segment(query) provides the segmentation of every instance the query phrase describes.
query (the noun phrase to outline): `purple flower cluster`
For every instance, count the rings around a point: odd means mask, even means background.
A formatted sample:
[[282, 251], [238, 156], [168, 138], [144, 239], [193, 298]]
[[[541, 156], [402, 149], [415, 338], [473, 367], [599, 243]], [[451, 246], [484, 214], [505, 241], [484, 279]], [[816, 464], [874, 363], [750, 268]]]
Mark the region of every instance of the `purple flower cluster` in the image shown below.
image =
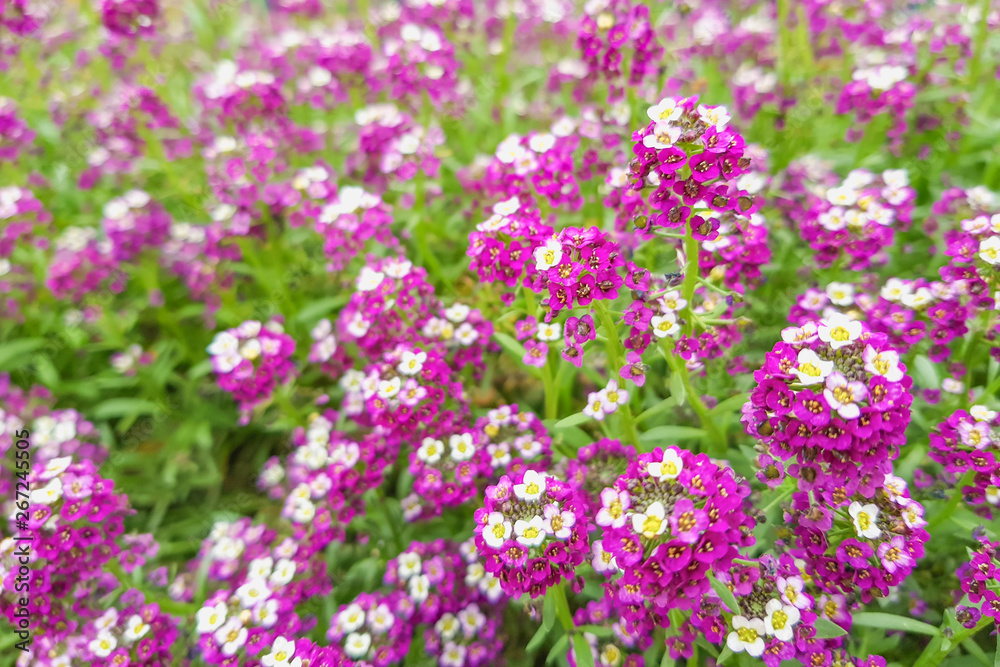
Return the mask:
[[667, 627], [669, 610], [693, 610], [709, 589], [708, 572], [728, 570], [739, 548], [752, 545], [754, 520], [746, 514], [744, 505], [751, 489], [738, 481], [731, 468], [718, 466], [703, 454], [694, 454], [674, 446], [639, 455], [611, 487], [601, 491], [601, 507], [594, 520], [603, 531], [599, 543], [595, 542], [593, 563], [596, 570], [611, 576], [622, 573], [613, 583], [615, 606], [631, 631], [642, 635], [657, 625]]
[[753, 374], [756, 385], [744, 409], [744, 422], [747, 433], [761, 439], [769, 454], [785, 462], [794, 459], [788, 470], [799, 482], [799, 488], [805, 491], [828, 492], [846, 488], [849, 496], [857, 489], [869, 494], [881, 485], [883, 477], [891, 472], [891, 461], [897, 457], [910, 419], [912, 379], [906, 375], [906, 367], [883, 335], [866, 332], [863, 324], [838, 313], [819, 323], [784, 329], [781, 341], [766, 355], [764, 366]]
[[242, 423], [248, 423], [251, 412], [256, 406], [270, 398], [277, 384], [286, 381], [295, 369], [291, 356], [295, 349], [295, 341], [285, 333], [281, 323], [275, 319], [264, 324], [255, 320], [247, 320], [239, 326], [216, 334], [208, 349], [219, 386], [230, 393], [239, 404]]

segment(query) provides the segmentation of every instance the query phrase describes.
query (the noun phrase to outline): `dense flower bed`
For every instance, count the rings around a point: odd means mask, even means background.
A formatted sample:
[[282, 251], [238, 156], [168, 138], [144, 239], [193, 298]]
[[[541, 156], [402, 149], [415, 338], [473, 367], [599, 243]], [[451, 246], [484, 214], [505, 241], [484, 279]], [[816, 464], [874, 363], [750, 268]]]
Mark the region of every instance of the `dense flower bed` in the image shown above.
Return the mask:
[[549, 0], [0, 0], [0, 510], [0, 667], [170, 666], [277, 667], [486, 667], [491, 665], [861, 667], [1000, 664], [1000, 523], [1000, 132], [993, 113], [999, 93], [1000, 11], [993, 2]]

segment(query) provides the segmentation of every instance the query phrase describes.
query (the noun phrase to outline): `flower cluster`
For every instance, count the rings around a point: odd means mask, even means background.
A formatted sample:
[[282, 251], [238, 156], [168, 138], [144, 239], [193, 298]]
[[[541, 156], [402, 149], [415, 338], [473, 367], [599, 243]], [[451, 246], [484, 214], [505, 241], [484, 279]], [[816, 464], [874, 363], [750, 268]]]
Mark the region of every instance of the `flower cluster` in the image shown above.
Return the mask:
[[887, 597], [891, 588], [903, 582], [924, 554], [924, 545], [928, 539], [923, 505], [910, 498], [905, 480], [890, 474], [886, 476], [881, 486], [873, 489], [849, 485], [828, 491], [802, 491], [794, 494], [790, 510], [784, 514], [794, 538], [794, 547], [789, 551], [805, 563], [804, 570], [822, 590], [828, 593], [854, 594], [867, 603], [874, 597]]
[[532, 412], [520, 411], [517, 404], [500, 406], [489, 411], [476, 422], [475, 429], [478, 437], [480, 456], [492, 469], [491, 476], [495, 479], [501, 474], [516, 475], [526, 469], [532, 469], [541, 472], [548, 469], [551, 463], [552, 452], [551, 448], [552, 440], [545, 426], [539, 417]]
[[838, 313], [817, 325], [811, 322], [782, 331], [782, 340], [766, 356], [764, 366], [753, 374], [756, 385], [743, 411], [747, 434], [761, 438], [770, 455], [783, 461], [796, 460], [788, 469], [804, 490], [833, 491], [840, 487], [871, 489], [879, 487], [906, 440], [904, 433], [910, 419], [912, 381], [898, 355], [887, 343], [885, 336], [864, 331], [864, 325]]
[[565, 579], [572, 579], [577, 566], [582, 563], [588, 548], [586, 505], [573, 486], [546, 474], [527, 469], [512, 479], [506, 475], [495, 485], [486, 488], [485, 506], [476, 510], [476, 545], [484, 559], [486, 572], [499, 578], [503, 592], [514, 598], [528, 592], [533, 598], [543, 594], [547, 589]]
[[255, 320], [248, 320], [237, 327], [218, 333], [207, 350], [220, 387], [232, 394], [241, 409], [241, 420], [247, 422], [254, 407], [270, 398], [277, 384], [288, 379], [295, 368], [291, 356], [295, 349], [295, 341], [286, 334], [280, 322], [273, 320], [263, 324]]
[[340, 608], [327, 632], [327, 638], [335, 643], [341, 654], [349, 660], [346, 664], [365, 663], [387, 665], [401, 662], [409, 649], [411, 638], [404, 611], [412, 608], [412, 604], [404, 593], [397, 592], [388, 595], [372, 594], [361, 594], [351, 603]]
[[670, 609], [694, 609], [709, 588], [707, 573], [729, 569], [738, 548], [752, 544], [754, 520], [745, 514], [744, 502], [750, 491], [749, 487], [739, 482], [730, 468], [716, 466], [705, 454], [694, 454], [673, 446], [640, 455], [615, 482], [614, 486], [601, 491], [601, 508], [594, 520], [603, 531], [593, 562], [596, 570], [610, 574], [623, 573], [613, 584], [617, 609], [632, 630], [668, 624], [667, 614]]
[[992, 618], [996, 625], [1000, 627], [1000, 591], [996, 585], [1000, 568], [1000, 559], [998, 555], [1000, 543], [979, 536], [978, 548], [970, 551], [970, 559], [961, 565], [956, 573], [960, 581], [960, 587], [965, 596], [954, 612], [956, 620], [967, 628], [976, 628], [983, 617]]
[[931, 432], [929, 457], [941, 465], [945, 473], [951, 476], [971, 475], [970, 485], [955, 490], [986, 516], [991, 518], [995, 507], [1000, 507], [1000, 433], [997, 412], [982, 405], [973, 405], [969, 411], [958, 410]]

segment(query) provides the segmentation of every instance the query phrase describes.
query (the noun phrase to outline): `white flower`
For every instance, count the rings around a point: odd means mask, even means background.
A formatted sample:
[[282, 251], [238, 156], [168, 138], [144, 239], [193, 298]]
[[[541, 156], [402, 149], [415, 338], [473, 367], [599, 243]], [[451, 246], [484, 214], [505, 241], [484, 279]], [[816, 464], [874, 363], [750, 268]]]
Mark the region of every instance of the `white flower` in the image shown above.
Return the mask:
[[67, 469], [72, 462], [72, 456], [54, 458], [48, 462], [43, 470], [39, 475], [39, 479], [44, 480], [48, 480], [58, 476]]
[[544, 271], [559, 264], [563, 256], [562, 244], [554, 237], [550, 237], [545, 243], [534, 250], [533, 254], [536, 264], [536, 270], [540, 271]]
[[859, 537], [863, 537], [869, 539], [873, 539], [877, 538], [881, 535], [881, 531], [877, 525], [876, 521], [879, 514], [879, 508], [874, 504], [863, 504], [855, 500], [849, 507], [849, 513], [853, 520], [854, 526]]
[[454, 461], [462, 461], [469, 460], [475, 454], [476, 450], [471, 433], [454, 434], [449, 437], [450, 455]]
[[913, 288], [907, 283], [897, 278], [889, 278], [880, 291], [880, 296], [885, 299], [891, 302], [897, 302], [901, 300], [903, 296], [910, 294]]
[[989, 409], [985, 406], [981, 405], [974, 405], [969, 410], [970, 415], [977, 421], [987, 422], [991, 422], [997, 417], [997, 412]]
[[316, 507], [308, 500], [299, 500], [293, 505], [292, 520], [297, 523], [306, 523], [311, 521], [315, 516]]
[[387, 605], [383, 602], [368, 612], [368, 624], [374, 633], [379, 634], [383, 634], [393, 627], [395, 622], [395, 618]]
[[661, 462], [652, 462], [647, 465], [647, 471], [650, 476], [656, 478], [660, 481], [678, 478], [683, 469], [683, 462], [676, 449], [668, 448], [664, 453], [663, 458]]
[[859, 192], [845, 185], [840, 187], [831, 188], [826, 192], [827, 199], [830, 203], [836, 206], [849, 207], [854, 205], [857, 201]]
[[456, 324], [459, 324], [465, 321], [471, 311], [470, 307], [460, 303], [455, 303], [444, 311], [445, 317], [450, 321]]
[[224, 655], [229, 656], [233, 655], [246, 643], [248, 632], [237, 617], [232, 617], [223, 626], [216, 631], [214, 636], [217, 644], [221, 645], [221, 650]]
[[733, 617], [733, 630], [727, 637], [727, 647], [734, 653], [746, 651], [751, 657], [759, 657], [763, 654], [765, 646], [764, 637], [766, 631], [764, 622], [760, 619], [748, 619], [741, 615]]
[[266, 579], [271, 573], [273, 566], [273, 559], [269, 557], [263, 557], [251, 561], [248, 567], [247, 577], [249, 578]]
[[117, 646], [117, 641], [110, 633], [102, 632], [93, 640], [87, 646], [95, 656], [102, 658], [107, 657]]
[[541, 517], [536, 515], [528, 521], [520, 520], [516, 521], [513, 527], [516, 537], [516, 541], [526, 547], [532, 547], [541, 545], [544, 542], [547, 535], [544, 521]]
[[832, 361], [822, 361], [815, 352], [809, 349], [802, 349], [798, 353], [796, 366], [790, 369], [796, 376], [802, 385], [812, 385], [824, 382], [826, 378], [833, 370], [834, 365]]
[[901, 297], [901, 302], [906, 306], [913, 309], [918, 309], [933, 300], [933, 294], [927, 288], [921, 287], [911, 294], [906, 294]]
[[617, 380], [610, 380], [603, 391], [604, 399], [605, 411], [612, 414], [618, 406], [627, 404], [629, 399], [629, 393], [625, 389], [619, 388]]
[[677, 322], [677, 318], [675, 313], [671, 311], [661, 315], [653, 316], [650, 322], [654, 336], [658, 338], [664, 338], [675, 334], [680, 331], [680, 327]]
[[587, 416], [601, 422], [605, 417], [606, 399], [603, 390], [598, 392], [591, 392], [588, 397], [588, 402], [582, 412]]
[[775, 637], [781, 641], [787, 642], [793, 638], [793, 628], [799, 621], [801, 617], [799, 609], [791, 605], [783, 605], [781, 600], [771, 599], [765, 607], [766, 616], [764, 623], [766, 633]]
[[429, 578], [424, 574], [413, 576], [409, 581], [409, 593], [411, 598], [418, 604], [427, 599], [429, 592]]
[[227, 331], [223, 331], [216, 334], [211, 344], [205, 349], [211, 356], [221, 356], [237, 352], [239, 345], [239, 340], [231, 333]]
[[655, 123], [673, 121], [679, 119], [682, 114], [683, 109], [677, 105], [676, 101], [671, 98], [664, 98], [655, 105], [647, 108], [647, 116]]
[[134, 614], [130, 618], [126, 624], [123, 639], [128, 642], [132, 642], [142, 637], [149, 632], [150, 626], [144, 622], [141, 616]]
[[542, 341], [555, 341], [562, 337], [561, 326], [557, 321], [552, 323], [540, 323], [538, 329], [537, 338]]
[[422, 565], [420, 557], [417, 553], [404, 552], [397, 558], [397, 573], [400, 579], [405, 580], [413, 576], [421, 573]]
[[845, 283], [831, 282], [826, 289], [827, 294], [831, 302], [839, 306], [851, 306], [854, 302], [854, 288], [852, 285]]
[[663, 534], [668, 526], [668, 523], [665, 518], [665, 510], [664, 506], [661, 502], [657, 501], [647, 507], [645, 513], [636, 513], [631, 516], [633, 530], [647, 539], [651, 539], [659, 535]]
[[489, 547], [496, 549], [503, 545], [512, 533], [512, 527], [511, 522], [506, 519], [503, 514], [496, 512], [491, 512], [487, 518], [487, 523], [482, 532], [483, 539]]
[[246, 341], [240, 348], [239, 353], [242, 358], [253, 361], [261, 355], [261, 342], [255, 338]]
[[818, 326], [818, 335], [821, 341], [828, 343], [835, 350], [848, 345], [859, 338], [864, 330], [861, 322], [852, 320], [847, 316], [841, 313], [834, 313]]
[[424, 462], [433, 465], [439, 461], [444, 450], [444, 445], [442, 441], [429, 437], [424, 438], [420, 447], [417, 451], [417, 458]]
[[882, 172], [882, 179], [886, 185], [895, 188], [907, 187], [909, 185], [908, 172], [904, 169], [893, 170], [889, 169]]
[[964, 388], [964, 384], [960, 381], [954, 378], [946, 378], [942, 380], [942, 390], [948, 393], [955, 394], [960, 394]]
[[345, 653], [351, 658], [355, 660], [359, 660], [365, 657], [368, 653], [371, 646], [371, 636], [367, 633], [352, 633], [346, 637], [344, 648]]
[[363, 625], [365, 618], [365, 614], [360, 605], [356, 603], [352, 603], [337, 615], [336, 622], [338, 630], [345, 633], [353, 632], [358, 629]]
[[423, 365], [427, 357], [426, 353], [419, 350], [414, 351], [403, 351], [400, 363], [398, 364], [397, 369], [402, 374], [410, 376], [418, 374], [423, 369]]
[[709, 107], [705, 105], [698, 105], [697, 110], [700, 119], [708, 125], [712, 126], [718, 131], [722, 131], [727, 125], [731, 117], [726, 108], [722, 106]]
[[379, 287], [385, 278], [385, 274], [374, 270], [367, 266], [362, 268], [357, 279], [356, 284], [357, 290], [364, 292], [372, 291]]
[[236, 595], [244, 609], [249, 609], [259, 602], [268, 599], [271, 593], [263, 579], [254, 578], [241, 585], [236, 591]]
[[294, 641], [288, 640], [282, 637], [278, 636], [274, 641], [271, 648], [271, 652], [260, 659], [264, 667], [287, 667], [295, 651], [295, 646]]
[[268, 581], [277, 588], [283, 586], [291, 581], [297, 569], [295, 562], [286, 558], [278, 561], [269, 577]]
[[455, 332], [454, 335], [455, 340], [460, 344], [464, 346], [470, 346], [479, 338], [479, 332], [469, 323], [464, 321]]
[[444, 613], [434, 626], [435, 631], [445, 640], [452, 639], [457, 633], [460, 628], [460, 626], [456, 616], [450, 613]]
[[441, 667], [463, 667], [468, 649], [463, 645], [449, 642], [443, 647], [440, 659], [440, 663]]
[[522, 483], [514, 485], [513, 490], [518, 499], [530, 501], [537, 501], [544, 493], [546, 489], [546, 481], [544, 476], [533, 470], [525, 471]]
[[651, 134], [645, 136], [643, 140], [643, 145], [650, 148], [659, 150], [670, 147], [679, 139], [681, 133], [681, 129], [666, 123], [660, 122], [655, 125]]
[[529, 148], [533, 151], [540, 154], [548, 151], [554, 146], [556, 139], [554, 135], [547, 133], [533, 135], [529, 140]]
[[381, 380], [378, 385], [377, 394], [380, 398], [387, 400], [394, 398], [399, 393], [402, 383], [400, 378], [395, 377], [390, 380]]
[[274, 626], [278, 619], [277, 614], [278, 601], [272, 598], [257, 605], [253, 608], [251, 615], [252, 620], [259, 626], [267, 628]]
[[61, 479], [55, 478], [50, 480], [48, 484], [40, 489], [36, 489], [29, 494], [29, 503], [36, 504], [51, 505], [60, 499], [63, 494], [63, 488]]
[[991, 265], [996, 265], [1000, 264], [1000, 236], [993, 236], [980, 242], [979, 251], [980, 258]]

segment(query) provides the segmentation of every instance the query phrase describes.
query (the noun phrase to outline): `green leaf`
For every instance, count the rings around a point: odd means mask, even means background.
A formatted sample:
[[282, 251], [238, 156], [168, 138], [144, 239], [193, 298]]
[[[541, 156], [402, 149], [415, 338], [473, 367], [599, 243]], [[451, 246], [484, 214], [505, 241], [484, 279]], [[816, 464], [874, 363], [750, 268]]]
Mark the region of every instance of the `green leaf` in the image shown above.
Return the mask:
[[14, 340], [0, 345], [0, 370], [9, 370], [27, 365], [31, 359], [29, 353], [41, 347], [45, 344], [45, 339], [41, 338], [30, 338]]
[[154, 403], [145, 399], [124, 397], [109, 399], [99, 404], [90, 411], [90, 416], [95, 419], [108, 419], [124, 417], [133, 418], [145, 414], [152, 414], [158, 411], [159, 407]]
[[635, 424], [638, 424], [655, 415], [677, 405], [676, 398], [674, 395], [660, 401], [639, 414], [635, 419]]
[[576, 426], [592, 419], [588, 416], [582, 413], [577, 413], [561, 420], [555, 423], [551, 428], [553, 430], [561, 430], [570, 427]]
[[527, 645], [525, 650], [529, 654], [536, 652], [541, 646], [554, 626], [556, 618], [555, 607], [555, 597], [551, 595], [546, 595], [544, 602], [542, 616], [542, 623]]
[[702, 439], [706, 433], [703, 429], [678, 425], [665, 425], [655, 427], [650, 429], [639, 436], [639, 442], [649, 442]]
[[888, 630], [900, 630], [906, 632], [931, 636], [936, 636], [940, 634], [939, 628], [911, 618], [880, 612], [862, 612], [853, 615], [853, 624], [858, 626]]
[[738, 410], [745, 404], [748, 398], [748, 394], [738, 394], [722, 401], [709, 411], [711, 413], [723, 414]]
[[822, 618], [817, 618], [814, 624], [816, 631], [816, 638], [823, 639], [829, 639], [847, 635], [847, 631], [840, 626], [828, 619]]
[[499, 332], [494, 332], [494, 337], [504, 350], [511, 356], [528, 372], [537, 377], [541, 375], [541, 369], [523, 364], [522, 360], [526, 352], [524, 346], [514, 338], [506, 334]]
[[583, 625], [575, 627], [577, 631], [583, 633], [589, 633], [599, 638], [605, 638], [610, 637], [614, 634], [612, 628], [606, 626], [590, 625]]
[[730, 611], [735, 614], [740, 614], [741, 610], [738, 604], [736, 597], [726, 584], [718, 580], [712, 572], [707, 573], [709, 582], [715, 592]]
[[677, 373], [672, 373], [670, 379], [670, 390], [671, 394], [676, 400], [678, 406], [684, 405], [686, 397], [686, 390], [681, 375]]
[[314, 324], [320, 319], [332, 311], [346, 304], [348, 296], [341, 296], [329, 297], [315, 301], [305, 306], [294, 316], [293, 320], [300, 323], [309, 324]]
[[724, 665], [725, 661], [734, 655], [732, 651], [727, 646], [721, 651], [716, 661], [716, 665]]
[[560, 657], [566, 650], [568, 646], [570, 636], [567, 634], [563, 634], [556, 642], [546, 658], [546, 664], [549, 664]]
[[940, 381], [937, 370], [936, 365], [923, 355], [917, 355], [914, 359], [914, 371], [917, 379], [922, 387], [932, 389], [936, 389], [940, 387]]
[[582, 634], [574, 634], [573, 639], [576, 664], [580, 667], [595, 667], [594, 655], [589, 643]]

